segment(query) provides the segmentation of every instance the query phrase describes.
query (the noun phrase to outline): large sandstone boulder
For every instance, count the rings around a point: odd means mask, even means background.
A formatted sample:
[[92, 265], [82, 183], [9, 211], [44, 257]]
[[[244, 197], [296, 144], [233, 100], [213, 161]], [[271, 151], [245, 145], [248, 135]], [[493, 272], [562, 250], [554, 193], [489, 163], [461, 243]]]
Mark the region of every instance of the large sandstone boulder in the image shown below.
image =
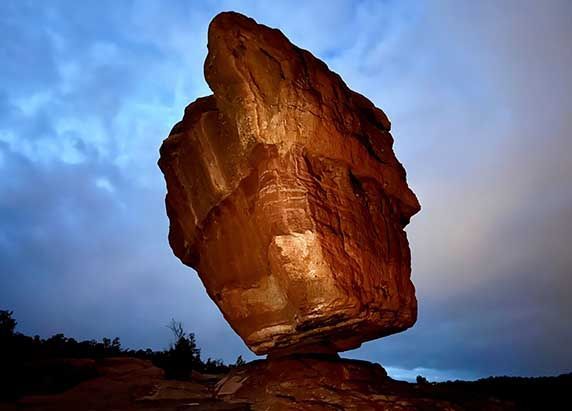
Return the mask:
[[421, 207], [407, 184], [405, 171], [393, 153], [389, 119], [365, 97], [350, 90], [341, 79], [312, 54], [293, 45], [280, 31], [263, 26], [237, 13], [221, 13], [211, 23], [208, 34], [208, 54], [205, 64], [205, 77], [214, 94], [197, 100], [187, 107], [184, 116], [162, 145], [159, 164], [167, 183], [167, 211], [170, 221], [170, 245], [183, 263], [196, 269], [208, 292], [233, 328], [255, 353], [334, 352], [358, 347], [362, 342], [404, 330], [415, 323], [417, 310], [414, 288], [410, 280], [410, 253], [404, 228]]

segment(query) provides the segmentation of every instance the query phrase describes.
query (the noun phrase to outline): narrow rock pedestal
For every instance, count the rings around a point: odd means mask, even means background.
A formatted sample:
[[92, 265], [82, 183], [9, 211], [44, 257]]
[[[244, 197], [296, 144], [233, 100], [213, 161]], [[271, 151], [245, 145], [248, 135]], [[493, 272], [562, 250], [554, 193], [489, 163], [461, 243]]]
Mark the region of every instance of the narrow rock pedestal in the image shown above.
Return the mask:
[[337, 356], [315, 355], [298, 355], [289, 357], [284, 357], [255, 361], [233, 370], [217, 384], [215, 391], [217, 398], [229, 403], [249, 405], [252, 410], [297, 410], [301, 411], [360, 410], [457, 410], [460, 409], [447, 401], [426, 398], [414, 389], [414, 385], [391, 379], [381, 365], [359, 360], [341, 359]]

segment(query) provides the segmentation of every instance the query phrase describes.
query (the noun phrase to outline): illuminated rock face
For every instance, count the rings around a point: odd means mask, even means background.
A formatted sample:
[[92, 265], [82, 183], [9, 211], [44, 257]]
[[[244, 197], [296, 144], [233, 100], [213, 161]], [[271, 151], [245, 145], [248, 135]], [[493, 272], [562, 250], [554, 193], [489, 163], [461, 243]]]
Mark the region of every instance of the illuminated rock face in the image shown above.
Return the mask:
[[405, 171], [393, 153], [389, 119], [366, 98], [350, 90], [339, 76], [307, 51], [297, 48], [278, 30], [271, 29], [237, 13], [223, 13], [214, 18], [209, 28], [205, 77], [214, 94], [197, 100], [186, 108], [184, 117], [163, 143], [159, 164], [167, 181], [167, 211], [170, 221], [170, 243], [176, 255], [187, 265], [196, 269], [208, 292], [233, 328], [255, 353], [280, 355], [295, 352], [336, 352], [358, 347], [362, 342], [404, 330], [415, 323], [417, 308], [414, 288], [410, 280], [410, 254], [404, 227], [421, 207], [406, 182]]

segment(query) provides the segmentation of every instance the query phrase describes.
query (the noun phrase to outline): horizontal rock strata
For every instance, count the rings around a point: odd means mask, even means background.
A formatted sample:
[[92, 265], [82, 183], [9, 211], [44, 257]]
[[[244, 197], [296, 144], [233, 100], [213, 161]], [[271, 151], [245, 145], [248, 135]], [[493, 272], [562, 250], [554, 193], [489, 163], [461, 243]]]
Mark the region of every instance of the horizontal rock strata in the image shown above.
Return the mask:
[[167, 183], [167, 211], [170, 222], [169, 241], [176, 255], [187, 265], [196, 269], [208, 292], [233, 328], [255, 353], [279, 355], [295, 352], [335, 352], [358, 347], [362, 342], [404, 330], [415, 323], [417, 308], [414, 288], [410, 280], [410, 253], [404, 228], [421, 206], [407, 184], [405, 171], [394, 155], [390, 124], [385, 114], [366, 98], [350, 90], [340, 77], [310, 53], [293, 45], [280, 31], [271, 29], [237, 13], [222, 13], [213, 20], [208, 31], [208, 54], [205, 64], [205, 77], [214, 94], [192, 102], [161, 148], [160, 166]]

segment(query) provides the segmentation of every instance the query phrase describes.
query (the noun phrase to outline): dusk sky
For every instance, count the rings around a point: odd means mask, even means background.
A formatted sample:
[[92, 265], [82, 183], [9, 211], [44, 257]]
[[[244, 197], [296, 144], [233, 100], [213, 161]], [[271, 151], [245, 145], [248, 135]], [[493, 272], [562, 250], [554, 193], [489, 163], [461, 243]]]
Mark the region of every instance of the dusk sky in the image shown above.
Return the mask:
[[504, 375], [552, 375], [572, 371], [572, 1], [264, 1], [44, 1], [2, 0], [0, 8], [0, 309], [13, 309], [20, 333], [45, 337], [61, 332], [78, 340], [119, 336], [124, 347], [163, 349], [172, 339], [165, 325], [174, 317], [196, 334], [203, 356], [233, 362], [238, 355], [254, 358], [209, 299], [196, 273], [174, 257], [167, 240], [168, 224], [164, 203], [165, 183], [157, 164], [159, 146], [192, 100], [211, 93], [203, 77], [208, 22], [220, 11], [235, 10], [282, 31], [292, 42], [319, 57], [353, 89], [368, 97], [391, 118], [396, 154], [407, 170], [409, 183], [423, 206], [407, 228], [412, 251], [412, 277], [419, 302], [419, 320], [411, 330], [368, 343], [343, 355], [379, 362], [396, 378], [409, 378], [421, 374], [432, 380]]

